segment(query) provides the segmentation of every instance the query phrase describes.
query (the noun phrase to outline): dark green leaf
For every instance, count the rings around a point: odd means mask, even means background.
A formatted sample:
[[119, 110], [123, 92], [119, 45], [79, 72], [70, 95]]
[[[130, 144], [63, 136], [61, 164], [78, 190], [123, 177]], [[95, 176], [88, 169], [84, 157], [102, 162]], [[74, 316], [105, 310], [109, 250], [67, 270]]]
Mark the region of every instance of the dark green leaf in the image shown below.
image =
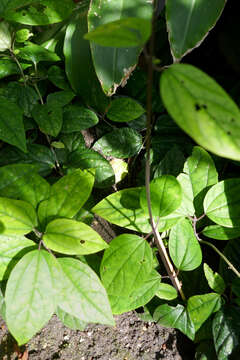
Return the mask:
[[69, 91], [70, 89], [70, 87], [68, 83], [66, 75], [63, 69], [55, 65], [52, 65], [48, 70], [48, 77], [51, 82], [57, 87], [64, 90]]
[[95, 178], [95, 182], [94, 186], [98, 188], [102, 188], [110, 186], [115, 183], [115, 178], [113, 169], [110, 164], [105, 158], [95, 151], [91, 149], [87, 149], [85, 150], [79, 150], [75, 151], [69, 155], [68, 160], [70, 166], [74, 168], [87, 169], [93, 168], [96, 169]]
[[23, 123], [22, 111], [17, 105], [3, 97], [0, 96], [0, 139], [8, 143], [17, 147], [23, 151], [23, 152], [27, 152], [25, 133]]
[[219, 311], [218, 311], [213, 320], [213, 334], [216, 352], [217, 352], [218, 360], [225, 360], [229, 359], [229, 355], [231, 355], [235, 348], [240, 345], [240, 320], [239, 307], [229, 306], [224, 307]]
[[193, 323], [191, 320], [187, 311], [183, 306], [179, 304], [175, 307], [170, 306], [166, 304], [162, 305], [160, 305], [155, 311], [153, 317], [156, 322], [163, 326], [172, 328], [176, 328], [183, 332], [186, 335], [192, 340], [194, 339], [195, 332]]
[[38, 124], [41, 131], [46, 134], [49, 135], [56, 137], [59, 133], [61, 129], [63, 120], [62, 109], [62, 108], [57, 105], [53, 104], [47, 104], [41, 105], [39, 104], [34, 107], [33, 112], [33, 117], [37, 124]]
[[141, 105], [139, 103], [132, 99], [127, 97], [120, 97], [115, 99], [111, 102], [111, 103], [109, 108], [106, 114], [109, 119], [116, 122], [128, 122], [137, 118], [141, 116], [145, 111]]
[[85, 150], [86, 148], [85, 141], [83, 136], [81, 132], [74, 132], [76, 133], [65, 134], [61, 135], [60, 139], [63, 143], [68, 151], [69, 153], [73, 152], [77, 150]]
[[203, 235], [210, 238], [220, 240], [227, 240], [237, 238], [240, 236], [240, 227], [229, 228], [221, 226], [222, 225], [209, 225], [211, 226], [206, 226], [202, 231]]
[[36, 64], [37, 63], [41, 61], [54, 62], [59, 61], [60, 59], [58, 55], [51, 51], [50, 51], [39, 45], [31, 43], [28, 43], [30, 44], [22, 48], [18, 49], [19, 51], [18, 56], [23, 59], [26, 60], [31, 61]]
[[170, 67], [162, 74], [160, 84], [160, 90], [163, 101], [169, 113], [179, 126], [200, 145], [220, 156], [236, 160], [240, 160], [240, 112], [237, 106], [225, 91], [211, 78], [199, 69], [187, 64], [175, 64]]
[[181, 219], [171, 230], [169, 238], [169, 249], [170, 255], [175, 265], [179, 270], [186, 271], [194, 270], [196, 268], [201, 264], [202, 260], [202, 254], [200, 246], [198, 241], [195, 236], [192, 225], [188, 219]]
[[[224, 254], [227, 258], [240, 273], [240, 264], [239, 260], [240, 256], [240, 239], [233, 239], [228, 242], [227, 245], [224, 250]], [[229, 265], [227, 264], [221, 258], [220, 263], [220, 273], [224, 279], [227, 284], [231, 283], [232, 281], [236, 279], [236, 274], [232, 271], [229, 269]]]
[[98, 122], [98, 118], [96, 114], [91, 110], [77, 105], [69, 105], [64, 111], [63, 116], [63, 120], [62, 133], [68, 133], [77, 132], [95, 126]]
[[178, 147], [174, 145], [173, 148], [168, 151], [165, 156], [156, 167], [154, 174], [154, 178], [157, 178], [163, 175], [171, 175], [176, 176], [180, 174], [183, 170], [184, 162], [185, 162], [185, 158], [182, 152]]
[[215, 351], [213, 341], [207, 340], [209, 341], [204, 341], [199, 344], [196, 349], [195, 359], [198, 360], [218, 360], [216, 356], [216, 352]]
[[[16, 74], [20, 75], [20, 71], [19, 68], [16, 63], [11, 60], [5, 59], [0, 59], [0, 79], [1, 79], [8, 76]], [[29, 64], [25, 64], [21, 63], [21, 66], [24, 70], [32, 65]]]
[[52, 106], [59, 107], [63, 107], [72, 101], [72, 100], [75, 96], [75, 94], [71, 91], [57, 91], [59, 92], [51, 93], [49, 94], [47, 98], [47, 104]]
[[138, 132], [133, 129], [129, 128], [120, 128], [108, 133], [98, 140], [94, 145], [94, 149], [102, 152], [106, 156], [113, 156], [117, 158], [126, 158], [131, 157], [139, 153], [141, 149], [142, 145], [142, 137]]

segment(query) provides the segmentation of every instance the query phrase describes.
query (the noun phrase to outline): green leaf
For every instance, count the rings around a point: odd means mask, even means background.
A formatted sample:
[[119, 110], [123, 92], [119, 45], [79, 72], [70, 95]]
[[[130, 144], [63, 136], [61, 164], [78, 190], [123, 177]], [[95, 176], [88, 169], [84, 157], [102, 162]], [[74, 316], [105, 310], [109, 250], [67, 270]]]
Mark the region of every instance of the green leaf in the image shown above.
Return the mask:
[[238, 107], [224, 90], [210, 77], [200, 70], [190, 65], [184, 64], [175, 64], [162, 73], [160, 84], [160, 90], [162, 99], [167, 110], [178, 125], [199, 144], [217, 155], [235, 160], [240, 160], [240, 113]]
[[112, 186], [115, 182], [115, 177], [113, 169], [109, 162], [105, 158], [95, 151], [91, 149], [87, 149], [85, 150], [77, 150], [72, 153], [68, 155], [68, 162], [71, 167], [75, 168], [88, 169], [92, 168], [96, 170], [95, 177], [95, 182], [94, 186], [98, 188], [102, 188]]
[[4, 95], [7, 99], [15, 103], [23, 110], [23, 114], [28, 117], [31, 117], [31, 115], [34, 105], [36, 105], [39, 100], [39, 97], [35, 90], [31, 87], [30, 86], [21, 84], [17, 82], [9, 82], [6, 88], [5, 87]]
[[[151, 207], [153, 216], [160, 217], [166, 216], [170, 214], [176, 210], [180, 206], [182, 199], [182, 192], [181, 187], [179, 183], [176, 178], [170, 175], [164, 175], [159, 178], [153, 180], [150, 184]], [[140, 202], [141, 206], [146, 214], [148, 214], [148, 206], [145, 187], [141, 192], [140, 198]]]
[[59, 307], [58, 306], [56, 313], [58, 317], [62, 322], [65, 326], [73, 330], [77, 330], [84, 331], [87, 325], [88, 324], [80, 320], [76, 317], [64, 311]]
[[46, 25], [55, 23], [60, 22], [70, 15], [74, 7], [73, 1], [69, 0], [54, 0], [54, 2], [51, 0], [39, 0], [35, 1], [31, 0], [11, 0], [6, 2], [2, 6], [0, 10], [2, 13], [1, 15], [6, 19], [12, 21], [30, 25]]
[[106, 156], [113, 156], [117, 158], [126, 158], [131, 157], [139, 153], [142, 147], [142, 137], [136, 130], [126, 127], [118, 129], [108, 133], [98, 140], [94, 145], [94, 149], [101, 152]]
[[179, 270], [186, 271], [190, 271], [195, 269], [201, 264], [202, 260], [202, 254], [200, 246], [198, 241], [194, 233], [192, 225], [188, 219], [181, 219], [171, 230], [169, 238], [169, 245], [168, 243], [170, 255], [175, 265]]
[[136, 309], [148, 303], [154, 296], [160, 285], [161, 277], [156, 270], [152, 270], [147, 279], [143, 282], [141, 286], [136, 288], [134, 287], [126, 294], [123, 295], [119, 294], [116, 295], [112, 294], [108, 294], [113, 314], [121, 314], [128, 311]]
[[114, 325], [114, 320], [111, 311], [106, 292], [99, 279], [95, 273], [88, 265], [84, 264], [78, 260], [71, 258], [62, 258], [58, 259], [63, 271], [63, 276], [61, 280], [64, 288], [61, 301], [59, 303], [59, 307], [66, 312], [76, 317], [80, 320], [87, 323], [96, 323], [110, 325]]
[[1, 234], [0, 237], [0, 281], [7, 280], [11, 271], [17, 263], [21, 258], [25, 252], [28, 252], [29, 248], [37, 244], [23, 236], [10, 235], [10, 236]]
[[86, 148], [85, 141], [83, 136], [81, 132], [76, 133], [64, 134], [60, 136], [60, 140], [62, 141], [66, 148], [70, 153], [75, 151], [81, 149], [85, 150]]
[[68, 83], [66, 75], [64, 71], [61, 67], [54, 65], [48, 69], [48, 79], [57, 87], [64, 90], [68, 91], [70, 90], [70, 86]]
[[183, 306], [179, 304], [175, 307], [170, 306], [166, 304], [157, 307], [153, 315], [154, 321], [165, 327], [176, 328], [181, 331], [192, 340], [194, 339], [195, 332], [193, 323], [191, 320], [187, 311]]
[[37, 168], [32, 165], [26, 164], [16, 164], [12, 165], [8, 165], [0, 168], [0, 176], [1, 180], [0, 187], [0, 196], [8, 195], [8, 199], [9, 198], [19, 199], [31, 203], [35, 209], [37, 207], [38, 203], [48, 197], [49, 193], [50, 187], [47, 181], [36, 173]]
[[195, 212], [193, 201], [194, 201], [192, 185], [189, 176], [183, 173], [180, 173], [177, 177], [177, 179], [181, 186], [182, 190], [182, 201], [180, 207], [175, 211], [178, 213], [187, 216], [192, 216], [196, 213]]
[[64, 43], [65, 68], [68, 79], [73, 89], [83, 100], [86, 105], [101, 112], [105, 112], [108, 102], [107, 98], [102, 91], [100, 83], [97, 78], [92, 59], [89, 42], [83, 39], [83, 35], [88, 31], [87, 20], [87, 10], [83, 12], [78, 12], [76, 18], [71, 21], [67, 27]]
[[9, 26], [7, 22], [1, 21], [0, 24], [0, 52], [7, 50], [11, 48], [11, 42], [12, 42], [11, 38], [11, 34], [9, 30]]
[[133, 120], [141, 116], [145, 111], [141, 105], [139, 103], [132, 99], [127, 97], [121, 97], [114, 99], [111, 103], [106, 114], [109, 119], [116, 122], [128, 122]]
[[[111, 47], [102, 46], [90, 41], [91, 51], [95, 70], [104, 92], [109, 96], [113, 95], [120, 85], [124, 86], [135, 68], [141, 51], [141, 46], [133, 47], [129, 47], [129, 43], [123, 48], [116, 47], [117, 42], [115, 36], [118, 36], [119, 32], [115, 32], [113, 36], [107, 36], [108, 41], [114, 40], [112, 43]], [[137, 24], [137, 30], [131, 29], [131, 25], [126, 32], [129, 34], [129, 30], [134, 39], [139, 32], [138, 27], [139, 22], [146, 25], [148, 27], [151, 20], [152, 12], [152, 5], [146, 1], [138, 0], [127, 0], [102, 2], [101, 0], [96, 0], [91, 2], [88, 14], [88, 28], [85, 29], [85, 33], [95, 30], [99, 32], [99, 27], [104, 25], [109, 26], [107, 23], [118, 20], [129, 23], [128, 17], [139, 18], [132, 21], [131, 22], [134, 27], [135, 20]]]
[[18, 56], [23, 59], [28, 61], [32, 61], [35, 65], [36, 64], [41, 61], [54, 62], [59, 61], [60, 59], [58, 55], [51, 51], [46, 49], [43, 47], [39, 45], [31, 43], [28, 43], [30, 44], [25, 46], [25, 47], [17, 49], [19, 50]]
[[172, 175], [176, 177], [177, 176], [183, 171], [184, 161], [185, 163], [185, 158], [182, 152], [179, 148], [178, 146], [174, 145], [170, 150], [166, 152], [166, 154], [156, 167], [155, 171], [154, 172], [154, 178], [157, 178], [163, 175]]
[[202, 230], [202, 234], [207, 237], [214, 239], [221, 240], [227, 240], [237, 238], [240, 236], [240, 227], [229, 228], [221, 226], [222, 225], [209, 225], [211, 226], [207, 226]]
[[[106, 288], [112, 307], [113, 311], [129, 306], [128, 302], [136, 299], [131, 299], [131, 293], [141, 287], [148, 278], [153, 266], [153, 257], [151, 249], [146, 240], [136, 235], [130, 234], [123, 234], [118, 236], [111, 241], [109, 248], [105, 250], [100, 269], [101, 278], [104, 286]], [[122, 306], [118, 306], [118, 301], [123, 302]]]
[[[239, 307], [229, 306], [229, 305], [224, 307], [219, 311], [218, 311], [213, 320], [213, 328], [212, 326], [214, 342], [218, 360], [225, 360], [230, 359], [229, 357], [233, 352], [240, 344], [239, 340], [240, 328], [240, 322]], [[236, 353], [236, 355], [240, 353]]]
[[187, 305], [187, 309], [189, 313], [191, 319], [194, 325], [196, 331], [200, 328], [203, 323], [208, 319], [211, 314], [217, 311], [221, 308], [221, 297], [219, 294], [213, 293], [210, 293], [206, 294], [193, 296], [188, 299]]
[[5, 300], [1, 290], [0, 288], [0, 315], [4, 321], [6, 321], [6, 317], [5, 312], [6, 314], [6, 309]]
[[21, 200], [15, 200], [2, 197], [0, 199], [0, 216], [1, 222], [4, 226], [4, 230], [3, 230], [2, 234], [13, 235], [23, 235], [28, 233], [32, 231], [37, 224], [37, 217], [33, 206], [26, 202]]
[[24, 152], [27, 152], [25, 134], [23, 122], [22, 111], [17, 105], [3, 97], [0, 96], [0, 140], [4, 141], [19, 148]]
[[[183, 3], [183, 2], [176, 0], [168, 0], [166, 3], [166, 18], [170, 44], [172, 53], [175, 60], [179, 60], [193, 49], [201, 44], [201, 43], [205, 38], [210, 30], [214, 27], [223, 10], [226, 0], [212, 0], [211, 2], [199, 0], [191, 0]], [[204, 18], [204, 22], [200, 20]]]
[[214, 273], [212, 269], [205, 263], [204, 264], [204, 270], [205, 276], [211, 289], [216, 292], [220, 294], [222, 294], [225, 290], [226, 287], [223, 278], [216, 272]]
[[33, 32], [32, 34], [29, 29], [28, 29], [22, 28], [24, 29], [20, 29], [16, 31], [15, 36], [15, 41], [19, 43], [23, 43], [29, 39], [29, 38], [33, 36]]
[[111, 223], [115, 224], [119, 226], [124, 227], [128, 229], [140, 232], [147, 233], [151, 231], [151, 227], [149, 222], [144, 212], [140, 206], [140, 192], [142, 188], [131, 188], [129, 189], [124, 189], [114, 193], [108, 196], [99, 202], [91, 211], [102, 217]]
[[95, 126], [98, 122], [98, 118], [96, 114], [92, 110], [76, 105], [69, 105], [68, 107], [64, 109], [63, 118], [63, 122], [62, 133], [68, 133], [77, 132]]
[[75, 94], [71, 91], [57, 91], [59, 92], [50, 93], [47, 97], [47, 104], [52, 106], [59, 107], [63, 107], [72, 101], [75, 96]]
[[75, 220], [65, 219], [57, 219], [52, 221], [47, 225], [43, 238], [43, 240], [47, 247], [54, 251], [59, 252], [64, 254], [75, 255], [85, 255], [98, 252], [108, 247], [107, 243], [102, 239], [100, 235], [89, 226], [81, 222]]
[[129, 18], [113, 21], [99, 26], [84, 36], [85, 39], [92, 41], [99, 45], [109, 47], [118, 47], [122, 48], [129, 47], [134, 47], [143, 46], [147, 41], [150, 36], [151, 32], [151, 22], [148, 20], [136, 18]]
[[59, 180], [51, 187], [49, 199], [46, 200], [40, 203], [38, 210], [38, 214], [40, 222], [45, 225], [55, 218], [58, 217], [63, 217], [72, 218], [80, 209], [86, 201], [90, 195], [93, 186], [94, 180], [94, 176], [93, 172], [89, 170], [83, 171], [78, 169], [63, 177]]
[[63, 120], [62, 108], [57, 105], [53, 104], [47, 104], [41, 105], [39, 104], [34, 107], [33, 112], [33, 117], [37, 124], [38, 124], [41, 131], [46, 134], [49, 135], [56, 137], [59, 133], [61, 129]]
[[159, 286], [159, 288], [155, 295], [161, 299], [168, 300], [172, 300], [176, 298], [177, 298], [178, 295], [176, 289], [172, 286], [168, 284], [164, 283], [161, 283]]
[[60, 271], [59, 266], [55, 258], [45, 250], [35, 250], [26, 254], [17, 264], [12, 271], [7, 284], [5, 296], [6, 306], [6, 320], [8, 328], [17, 341], [19, 345], [25, 344], [49, 321], [55, 310], [57, 303], [57, 288], [59, 281], [58, 276]]
[[[5, 59], [0, 59], [0, 79], [4, 78], [11, 75], [18, 74], [18, 75], [21, 74], [19, 68], [16, 63], [11, 60]], [[30, 64], [26, 64], [20, 63], [23, 70], [24, 70], [32, 65]]]
[[212, 187], [207, 193], [204, 200], [204, 209], [205, 213], [211, 220], [220, 225], [227, 227], [235, 227], [239, 226], [240, 216], [240, 210], [239, 206], [240, 198], [240, 179], [236, 178], [237, 179], [228, 179], [220, 182]]
[[210, 186], [216, 184], [218, 181], [218, 175], [213, 161], [209, 154], [203, 149], [201, 147], [195, 146], [193, 150], [192, 154], [187, 160], [184, 167], [184, 172], [189, 176], [191, 183], [194, 199], [194, 204], [196, 211], [197, 215], [202, 215], [203, 209], [203, 201], [206, 194]]

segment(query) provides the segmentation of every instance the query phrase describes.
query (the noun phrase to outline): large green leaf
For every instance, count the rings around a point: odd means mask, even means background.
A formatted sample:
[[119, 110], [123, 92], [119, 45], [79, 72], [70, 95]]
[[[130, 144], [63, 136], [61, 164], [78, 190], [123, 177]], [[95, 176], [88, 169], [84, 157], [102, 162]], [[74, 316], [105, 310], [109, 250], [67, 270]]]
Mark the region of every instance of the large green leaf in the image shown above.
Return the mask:
[[12, 0], [8, 1], [4, 1], [0, 8], [0, 15], [8, 20], [30, 25], [45, 25], [60, 22], [64, 19], [70, 15], [74, 7], [74, 4], [72, 0], [39, 0], [35, 1], [31, 0]]
[[216, 184], [218, 181], [218, 175], [213, 161], [209, 154], [203, 149], [201, 147], [195, 146], [193, 150], [192, 154], [187, 160], [184, 167], [184, 172], [189, 176], [191, 183], [194, 199], [194, 204], [197, 214], [201, 215], [203, 211], [203, 200], [210, 186]]
[[[0, 59], [0, 79], [11, 75], [18, 74], [19, 76], [20, 72], [19, 68], [17, 65], [13, 60], [5, 59]], [[21, 63], [21, 66], [23, 70], [24, 70], [32, 65], [30, 64], [25, 64]]]
[[136, 288], [137, 287], [133, 286], [128, 293], [123, 295], [119, 294], [116, 295], [108, 293], [109, 298], [113, 314], [121, 314], [128, 311], [136, 309], [148, 303], [154, 296], [159, 289], [161, 277], [156, 270], [152, 270], [147, 279], [143, 282], [141, 286]]
[[227, 240], [237, 238], [240, 236], [240, 227], [229, 228], [221, 226], [222, 225], [209, 225], [211, 226], [207, 226], [202, 230], [202, 234], [207, 237], [214, 239], [221, 240]]
[[23, 236], [9, 235], [11, 236], [0, 234], [0, 281], [7, 280], [10, 272], [21, 258], [26, 250], [28, 253], [29, 247], [35, 246], [35, 243]]
[[[240, 346], [240, 320], [239, 307], [230, 306], [228, 305], [219, 310], [215, 316], [213, 320], [212, 331], [213, 329], [213, 335], [215, 346], [216, 352], [219, 360], [225, 360], [229, 359], [229, 355], [231, 355], [236, 348]], [[239, 355], [238, 351], [235, 355]]]
[[36, 173], [37, 168], [35, 166], [28, 164], [16, 164], [12, 165], [8, 165], [0, 168], [0, 196], [3, 196], [7, 194], [8, 198], [11, 198], [23, 200], [32, 204], [35, 209], [40, 202], [48, 197], [50, 189], [50, 187], [47, 181]]
[[[135, 68], [141, 49], [140, 47], [127, 48], [116, 48], [114, 43], [112, 43], [111, 47], [104, 47], [91, 42], [91, 49], [95, 70], [105, 93], [110, 96], [115, 93], [116, 89], [120, 85], [124, 86], [131, 73]], [[113, 21], [134, 17], [141, 18], [136, 21], [145, 24], [146, 20], [150, 20], [152, 12], [152, 5], [145, 0], [116, 0], [104, 2], [100, 0], [93, 0], [91, 3], [88, 18], [88, 23], [89, 31], [92, 31], [103, 25]], [[134, 39], [139, 30], [129, 29], [132, 31]], [[118, 29], [114, 36], [117, 36], [119, 32]], [[125, 21], [132, 23], [128, 19]], [[114, 38], [112, 34], [110, 38]]]
[[166, 14], [167, 26], [169, 34], [169, 38], [171, 49], [174, 59], [180, 59], [194, 48], [200, 45], [200, 43], [204, 40], [208, 33], [215, 25], [223, 9], [226, 2], [225, 0], [213, 0], [210, 2], [207, 0], [189, 0], [185, 1], [173, 0], [167, 0], [166, 5]]
[[61, 129], [63, 121], [63, 117], [62, 108], [53, 104], [47, 104], [41, 105], [39, 104], [34, 107], [33, 112], [33, 117], [36, 122], [38, 125], [40, 130], [44, 133], [51, 136], [56, 137], [59, 133]]
[[[87, 105], [102, 112], [105, 112], [108, 102], [108, 100], [102, 91], [100, 83], [97, 78], [93, 64], [92, 59], [89, 42], [83, 39], [83, 35], [88, 32], [87, 23], [87, 11], [82, 12], [84, 13], [79, 12], [75, 19], [71, 21], [67, 27], [64, 43], [65, 68], [68, 79], [73, 89], [84, 101]], [[105, 59], [107, 58], [105, 53], [104, 55]]]
[[106, 114], [109, 119], [116, 122], [128, 122], [140, 117], [145, 111], [141, 105], [137, 102], [131, 98], [127, 97], [120, 97], [115, 99], [111, 102], [109, 109], [108, 107], [108, 109]]
[[163, 101], [169, 113], [180, 127], [199, 144], [214, 153], [220, 156], [236, 160], [240, 160], [240, 113], [238, 107], [224, 90], [210, 77], [200, 70], [190, 65], [184, 64], [175, 64], [167, 69], [161, 76], [160, 86], [160, 90]]
[[33, 206], [26, 202], [21, 200], [17, 200], [9, 199], [1, 196], [0, 201], [0, 216], [1, 222], [4, 227], [3, 234], [12, 235], [23, 235], [28, 233], [32, 231], [37, 224], [37, 217]]
[[26, 344], [50, 319], [54, 312], [58, 301], [57, 294], [57, 289], [60, 279], [58, 277], [60, 273], [60, 268], [55, 258], [50, 254], [43, 250], [34, 250], [25, 255], [17, 264], [11, 273], [7, 284], [5, 296], [6, 306], [6, 320], [8, 328], [17, 341], [19, 345]]
[[215, 293], [210, 293], [206, 294], [193, 296], [188, 299], [187, 305], [187, 309], [189, 313], [191, 319], [194, 325], [196, 331], [200, 328], [203, 323], [208, 319], [211, 314], [219, 310], [221, 306], [221, 297], [219, 294]]
[[59, 307], [58, 306], [56, 313], [58, 317], [62, 322], [64, 325], [73, 330], [78, 330], [82, 331], [86, 328], [87, 324], [76, 317], [64, 311]]
[[224, 281], [222, 277], [216, 272], [214, 273], [212, 269], [205, 263], [204, 264], [204, 273], [209, 285], [212, 290], [220, 294], [222, 294], [225, 290], [226, 286]]
[[84, 223], [69, 219], [58, 219], [51, 221], [47, 226], [43, 238], [44, 242], [49, 249], [65, 254], [74, 255], [84, 255], [88, 254], [95, 253], [108, 247], [108, 244], [102, 239], [100, 235], [89, 226]]
[[186, 335], [192, 340], [194, 339], [195, 332], [193, 323], [191, 320], [187, 311], [183, 306], [179, 304], [175, 307], [170, 306], [166, 304], [157, 307], [153, 315], [154, 321], [165, 327], [176, 328], [183, 332]]
[[95, 273], [88, 265], [84, 264], [78, 260], [71, 258], [61, 258], [58, 260], [62, 268], [63, 274], [61, 281], [64, 287], [61, 300], [59, 303], [59, 307], [66, 312], [76, 317], [80, 320], [87, 323], [91, 322], [101, 324], [114, 325], [114, 320], [111, 311], [106, 292], [99, 279]]
[[0, 140], [2, 140], [21, 149], [23, 152], [27, 152], [25, 134], [23, 122], [22, 111], [16, 104], [8, 100], [4, 97], [0, 97]]
[[[151, 207], [153, 216], [160, 217], [166, 216], [172, 213], [180, 206], [182, 199], [182, 191], [181, 187], [179, 183], [174, 176], [168, 175], [164, 175], [159, 178], [154, 179], [150, 184]], [[146, 214], [148, 214], [148, 205], [145, 187], [141, 192], [140, 198], [140, 202], [141, 206]]]
[[98, 118], [96, 114], [91, 110], [81, 106], [75, 105], [69, 105], [68, 107], [64, 109], [63, 118], [63, 122], [62, 133], [68, 133], [77, 132], [95, 126], [98, 122]]
[[131, 17], [123, 19], [113, 21], [99, 26], [94, 30], [84, 36], [84, 38], [93, 42], [101, 46], [109, 47], [124, 48], [136, 47], [143, 46], [148, 40], [151, 34], [151, 24], [150, 20], [143, 19]]
[[240, 199], [240, 179], [236, 178], [237, 179], [228, 179], [220, 182], [212, 187], [207, 193], [204, 200], [204, 210], [206, 214], [211, 220], [220, 225], [227, 227], [234, 227], [239, 226], [240, 216], [240, 209], [239, 205]]
[[125, 127], [123, 128], [117, 129], [113, 131], [106, 134], [97, 141], [94, 145], [94, 149], [101, 152], [106, 156], [113, 156], [117, 158], [126, 158], [131, 157], [139, 153], [142, 147], [142, 137], [136, 130], [129, 128]]
[[[145, 281], [147, 280], [152, 269], [153, 263], [153, 257], [151, 249], [146, 240], [136, 235], [128, 234], [122, 234], [111, 241], [109, 248], [105, 250], [100, 269], [101, 278], [104, 286], [105, 287], [110, 298], [111, 304], [113, 309], [120, 309], [128, 306], [128, 300], [136, 300], [131, 298], [132, 292], [143, 286]], [[123, 302], [122, 306], [118, 306], [118, 301]]]
[[84, 169], [94, 168], [96, 172], [95, 175], [95, 181], [94, 186], [98, 188], [102, 188], [112, 186], [115, 182], [115, 177], [113, 169], [110, 163], [101, 155], [97, 152], [91, 149], [87, 149], [83, 150], [79, 149], [68, 155], [68, 162], [70, 167]]
[[46, 200], [40, 203], [38, 210], [38, 214], [40, 222], [45, 225], [56, 217], [63, 217], [72, 218], [80, 209], [86, 201], [90, 195], [93, 186], [94, 180], [94, 171], [90, 170], [82, 171], [78, 169], [63, 177], [59, 180], [51, 187], [49, 199]]
[[200, 246], [196, 237], [194, 233], [192, 225], [188, 219], [181, 219], [171, 230], [169, 240], [169, 249], [170, 255], [175, 265], [179, 270], [188, 271], [193, 270], [199, 266], [202, 261], [202, 254]]
[[124, 189], [114, 193], [108, 196], [99, 202], [92, 210], [93, 212], [102, 217], [108, 221], [119, 226], [128, 228], [129, 229], [140, 232], [147, 233], [151, 231], [151, 227], [147, 218], [144, 212], [140, 206], [140, 194], [141, 188], [131, 188], [129, 189]]

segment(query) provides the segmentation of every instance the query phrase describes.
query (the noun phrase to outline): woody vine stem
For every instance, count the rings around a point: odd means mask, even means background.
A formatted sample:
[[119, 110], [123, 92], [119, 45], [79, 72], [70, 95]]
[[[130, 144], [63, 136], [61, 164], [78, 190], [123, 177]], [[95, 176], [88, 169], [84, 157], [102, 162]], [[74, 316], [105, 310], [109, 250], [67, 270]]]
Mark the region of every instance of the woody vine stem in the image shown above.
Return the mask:
[[149, 43], [149, 52], [147, 57], [148, 65], [147, 90], [147, 108], [146, 141], [146, 157], [145, 178], [146, 192], [148, 207], [149, 216], [153, 234], [155, 242], [159, 252], [161, 259], [170, 278], [174, 286], [179, 293], [183, 301], [187, 300], [182, 290], [182, 286], [177, 276], [176, 272], [168, 254], [154, 219], [152, 213], [151, 205], [150, 186], [150, 153], [151, 139], [152, 117], [152, 99], [153, 77], [154, 68], [153, 64], [154, 52], [154, 32], [156, 16], [156, 6], [157, 2], [154, 0], [153, 3], [152, 28], [152, 32], [151, 37]]

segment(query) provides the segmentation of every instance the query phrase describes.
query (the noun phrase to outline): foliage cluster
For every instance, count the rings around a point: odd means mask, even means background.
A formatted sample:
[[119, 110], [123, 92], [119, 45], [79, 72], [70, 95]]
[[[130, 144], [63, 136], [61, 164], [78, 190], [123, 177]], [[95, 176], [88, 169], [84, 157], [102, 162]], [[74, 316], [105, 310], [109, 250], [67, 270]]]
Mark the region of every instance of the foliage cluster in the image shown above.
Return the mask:
[[[224, 10], [226, 0], [171, 0], [150, 2], [146, 0], [79, 0], [4, 1], [0, 3], [0, 270], [0, 313], [19, 345], [27, 343], [48, 321], [55, 312], [66, 326], [83, 330], [88, 323], [115, 325], [113, 315], [142, 308], [141, 318], [179, 329], [196, 344], [196, 359], [233, 359], [240, 353], [240, 262], [240, 179], [237, 174], [240, 158], [240, 112], [238, 106], [216, 80], [195, 66], [180, 62], [187, 54], [201, 44]], [[108, 244], [91, 226], [95, 214], [119, 227], [119, 235]], [[94, 141], [86, 145], [86, 134], [93, 134]], [[226, 175], [226, 166], [231, 167], [233, 176]]]

